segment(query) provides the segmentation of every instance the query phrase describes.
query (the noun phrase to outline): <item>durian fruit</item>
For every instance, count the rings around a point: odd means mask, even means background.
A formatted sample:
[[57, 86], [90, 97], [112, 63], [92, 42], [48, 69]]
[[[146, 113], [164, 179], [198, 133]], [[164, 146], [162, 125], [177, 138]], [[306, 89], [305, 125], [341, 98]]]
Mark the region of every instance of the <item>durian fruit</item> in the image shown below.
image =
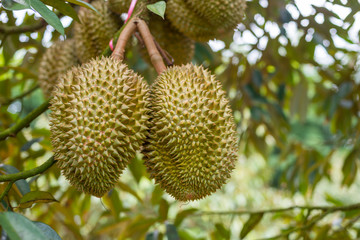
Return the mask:
[[232, 29], [236, 27], [241, 21], [244, 15], [244, 11], [246, 7], [246, 0], [209, 0], [205, 1], [201, 0], [185, 0], [191, 7], [193, 9], [201, 16], [218, 28], [222, 28], [226, 31], [228, 29]]
[[54, 87], [58, 81], [58, 77], [72, 67], [78, 64], [78, 60], [75, 53], [74, 40], [72, 39], [67, 39], [64, 41], [60, 41], [56, 42], [49, 48], [45, 52], [40, 62], [39, 68], [38, 81], [40, 86], [43, 91], [46, 98], [49, 98]]
[[[173, 27], [171, 25], [169, 21], [163, 19], [155, 14], [150, 15], [149, 27], [152, 34], [161, 47], [165, 50], [172, 56], [174, 60], [174, 64], [179, 65], [188, 63], [193, 59], [195, 45], [194, 41], [179, 32]], [[149, 63], [151, 62], [147, 52], [146, 53], [146, 48], [142, 48], [142, 54], [145, 60]]]
[[197, 41], [204, 42], [213, 39], [219, 35], [218, 29], [197, 13], [183, 0], [168, 0], [166, 10], [166, 18], [170, 20], [171, 24], [178, 30], [185, 35], [192, 39]]
[[144, 151], [144, 161], [150, 175], [163, 188], [176, 199], [182, 201], [197, 200], [211, 194], [221, 187], [229, 178], [237, 157], [237, 143], [235, 125], [229, 104], [220, 82], [203, 67], [189, 64], [181, 66], [176, 66], [169, 68], [155, 81], [151, 91], [151, 107], [149, 125], [149, 134]]
[[111, 11], [118, 14], [127, 13], [131, 3], [131, 0], [109, 0], [109, 7]]
[[50, 113], [51, 139], [54, 149], [54, 154], [57, 164], [71, 184], [81, 191], [100, 197], [110, 190], [116, 182], [128, 163], [133, 159], [146, 137], [149, 106], [149, 94], [147, 85], [142, 78], [118, 60], [110, 58], [97, 58], [79, 67], [75, 67], [60, 77], [59, 82], [54, 91], [54, 97], [51, 101]]
[[104, 2], [103, 0], [97, 0], [91, 4], [98, 10], [98, 13], [92, 10], [85, 8], [81, 8], [78, 14], [80, 21], [75, 23], [74, 28], [74, 35], [76, 46], [76, 52], [78, 57], [82, 63], [84, 63], [97, 56], [101, 55], [104, 49], [108, 46], [109, 42], [120, 27], [121, 23], [120, 17], [110, 11], [108, 6], [108, 2]]

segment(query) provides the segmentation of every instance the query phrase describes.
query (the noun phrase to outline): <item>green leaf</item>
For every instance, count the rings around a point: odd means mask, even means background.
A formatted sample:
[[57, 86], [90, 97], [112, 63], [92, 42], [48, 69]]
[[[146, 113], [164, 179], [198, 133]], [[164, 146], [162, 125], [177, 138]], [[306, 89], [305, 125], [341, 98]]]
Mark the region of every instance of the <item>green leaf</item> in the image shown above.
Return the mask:
[[92, 10], [96, 12], [98, 12], [96, 8], [95, 8], [90, 4], [81, 0], [68, 0], [66, 1], [83, 7], [84, 7]]
[[230, 239], [231, 235], [230, 230], [225, 228], [223, 224], [219, 223], [218, 223], [214, 225], [216, 226], [215, 227], [219, 235], [223, 237], [222, 238], [226, 239]]
[[194, 208], [189, 208], [191, 209], [187, 209], [183, 211], [178, 212], [178, 213], [175, 218], [174, 224], [175, 226], [179, 226], [186, 217], [198, 211], [198, 209]]
[[166, 224], [166, 235], [168, 240], [180, 240], [179, 235], [177, 231], [176, 226], [172, 224]]
[[[16, 186], [19, 190], [20, 192], [23, 196], [28, 193], [30, 192], [30, 187], [26, 180], [22, 179], [15, 182]], [[19, 173], [18, 172], [20, 171], [14, 167], [10, 165], [5, 165], [1, 164], [0, 167], [1, 168], [3, 168], [7, 174]]]
[[158, 15], [164, 19], [164, 16], [166, 8], [166, 2], [164, 1], [158, 1], [160, 2], [155, 2], [157, 3], [147, 5], [147, 8], [152, 12]]
[[64, 35], [64, 28], [60, 20], [55, 13], [50, 10], [46, 5], [39, 0], [30, 0], [30, 4], [32, 8], [36, 11], [43, 17], [45, 21], [55, 28], [61, 35]]
[[160, 221], [164, 221], [167, 220], [168, 212], [169, 208], [169, 204], [165, 199], [161, 199], [159, 209], [159, 219]]
[[138, 201], [142, 203], [143, 201], [137, 193], [126, 184], [122, 183], [123, 182], [118, 182], [118, 185], [121, 189], [122, 190], [129, 193], [138, 199]]
[[22, 208], [27, 208], [31, 207], [34, 203], [41, 203], [58, 202], [52, 195], [51, 193], [42, 191], [32, 191], [23, 196], [24, 197], [20, 200], [20, 204], [19, 207]]
[[259, 213], [261, 214], [254, 214], [250, 215], [249, 219], [248, 220], [244, 225], [241, 231], [240, 235], [240, 239], [243, 239], [261, 220], [263, 216], [263, 213]]
[[135, 158], [131, 161], [129, 165], [128, 164], [129, 169], [131, 172], [137, 183], [139, 183], [141, 179], [145, 174], [145, 168], [143, 163], [142, 162], [142, 155], [138, 153], [137, 153]]
[[44, 223], [40, 222], [33, 221], [33, 222], [43, 233], [47, 238], [47, 239], [52, 240], [61, 240], [61, 237], [57, 234], [55, 230], [53, 229], [48, 225]]
[[158, 238], [159, 233], [155, 231], [154, 232], [150, 232], [146, 234], [146, 236], [145, 240], [157, 240]]
[[17, 213], [11, 212], [2, 212], [4, 213], [0, 213], [0, 224], [5, 231], [11, 240], [32, 240], [47, 239], [47, 238], [44, 234], [41, 229], [37, 227], [34, 223], [25, 217]]
[[157, 205], [159, 204], [161, 200], [163, 195], [163, 190], [158, 186], [160, 185], [156, 185], [152, 193], [151, 200], [151, 204], [153, 205]]
[[343, 179], [342, 184], [348, 186], [349, 186], [354, 182], [357, 172], [357, 161], [359, 156], [358, 156], [360, 152], [357, 148], [354, 148], [347, 156], [344, 161], [342, 168], [343, 175]]
[[27, 0], [2, 0], [2, 2], [1, 2], [3, 7], [8, 10], [17, 10], [30, 9], [29, 1]]
[[77, 14], [73, 7], [71, 7], [71, 5], [61, 0], [40, 0], [45, 4], [51, 6], [58, 10], [63, 14], [72, 18], [77, 21], [79, 21], [78, 15]]

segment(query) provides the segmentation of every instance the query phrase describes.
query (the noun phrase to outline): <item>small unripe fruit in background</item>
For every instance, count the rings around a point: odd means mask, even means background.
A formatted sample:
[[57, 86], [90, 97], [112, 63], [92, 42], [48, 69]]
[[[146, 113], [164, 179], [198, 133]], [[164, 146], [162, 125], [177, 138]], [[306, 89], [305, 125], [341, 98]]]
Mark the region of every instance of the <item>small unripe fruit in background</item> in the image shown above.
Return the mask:
[[75, 23], [74, 28], [74, 36], [76, 47], [76, 52], [78, 57], [82, 63], [88, 62], [89, 60], [93, 58], [101, 55], [108, 45], [110, 40], [112, 39], [114, 35], [121, 26], [121, 22], [120, 18], [109, 10], [107, 2], [97, 0], [91, 4], [98, 10], [98, 13], [90, 9], [85, 8], [81, 8], [78, 14], [80, 21]]
[[68, 39], [64, 41], [58, 41], [54, 43], [51, 47], [46, 50], [40, 62], [38, 80], [40, 86], [46, 98], [50, 97], [54, 87], [57, 83], [60, 75], [63, 74], [73, 66], [75, 66], [79, 63], [75, 53], [75, 43], [73, 39]]

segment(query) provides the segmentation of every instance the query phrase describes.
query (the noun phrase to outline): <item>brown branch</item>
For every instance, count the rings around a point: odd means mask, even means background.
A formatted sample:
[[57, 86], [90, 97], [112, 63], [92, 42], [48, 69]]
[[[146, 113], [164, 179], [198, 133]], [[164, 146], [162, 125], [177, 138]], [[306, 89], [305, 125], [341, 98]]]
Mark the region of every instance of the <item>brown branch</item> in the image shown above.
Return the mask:
[[0, 142], [10, 136], [14, 136], [24, 128], [29, 126], [32, 121], [48, 109], [50, 102], [49, 104], [50, 99], [48, 100], [37, 108], [35, 109], [26, 116], [26, 117], [16, 124], [0, 133]]
[[10, 174], [0, 175], [0, 182], [14, 182], [21, 179], [26, 179], [43, 173], [51, 167], [56, 161], [54, 158], [54, 156], [52, 156], [45, 162], [41, 165], [32, 169], [21, 172]]
[[151, 34], [149, 29], [145, 21], [141, 19], [136, 19], [136, 23], [139, 31], [143, 39], [149, 55], [151, 61], [158, 74], [160, 74], [167, 69], [163, 61], [163, 59], [157, 48], [152, 35]]
[[0, 33], [7, 34], [5, 35], [14, 34], [19, 34], [27, 32], [33, 32], [41, 29], [47, 25], [46, 21], [44, 19], [40, 19], [37, 23], [33, 25], [19, 26], [12, 26], [0, 25]]
[[123, 28], [117, 41], [116, 46], [111, 56], [122, 61], [124, 58], [125, 49], [128, 41], [131, 37], [134, 32], [136, 31], [136, 27], [137, 27], [134, 20], [132, 19], [130, 19], [126, 24], [124, 28]]
[[39, 85], [35, 85], [34, 87], [15, 97], [5, 101], [2, 104], [0, 101], [0, 104], [5, 106], [9, 105], [13, 102], [19, 99], [21, 99], [26, 96], [30, 94], [39, 88]]

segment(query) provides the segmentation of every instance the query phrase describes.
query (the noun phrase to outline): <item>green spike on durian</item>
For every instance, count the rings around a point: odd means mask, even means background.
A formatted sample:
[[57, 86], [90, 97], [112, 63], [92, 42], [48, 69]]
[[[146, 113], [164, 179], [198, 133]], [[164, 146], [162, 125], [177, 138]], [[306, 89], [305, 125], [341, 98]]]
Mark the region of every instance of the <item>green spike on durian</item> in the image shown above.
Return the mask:
[[51, 47], [46, 50], [41, 60], [39, 67], [39, 73], [38, 78], [39, 84], [44, 93], [45, 97], [49, 98], [54, 87], [57, 83], [60, 75], [63, 74], [73, 66], [75, 66], [79, 63], [75, 53], [74, 40], [72, 39], [66, 39], [68, 40], [55, 42]]
[[149, 129], [149, 135], [144, 148], [144, 161], [150, 175], [168, 193], [178, 200], [183, 201], [200, 199], [214, 192], [222, 186], [228, 179], [237, 159], [237, 146], [236, 129], [229, 103], [219, 81], [201, 66], [195, 66], [191, 64], [171, 67], [159, 76], [152, 87], [151, 94]]
[[[62, 172], [72, 185], [81, 191], [100, 197], [111, 189], [117, 181], [125, 167], [140, 149], [145, 137], [147, 128], [146, 123], [148, 119], [149, 94], [147, 85], [142, 78], [131, 70], [124, 64], [112, 58], [97, 58], [79, 67], [75, 67], [60, 77], [59, 82], [54, 91], [54, 97], [51, 101], [51, 139], [54, 149], [55, 157]], [[110, 100], [105, 97], [109, 95], [114, 96]], [[125, 124], [126, 119], [132, 119]], [[122, 106], [130, 106], [126, 109]], [[70, 99], [72, 103], [68, 104]]]

